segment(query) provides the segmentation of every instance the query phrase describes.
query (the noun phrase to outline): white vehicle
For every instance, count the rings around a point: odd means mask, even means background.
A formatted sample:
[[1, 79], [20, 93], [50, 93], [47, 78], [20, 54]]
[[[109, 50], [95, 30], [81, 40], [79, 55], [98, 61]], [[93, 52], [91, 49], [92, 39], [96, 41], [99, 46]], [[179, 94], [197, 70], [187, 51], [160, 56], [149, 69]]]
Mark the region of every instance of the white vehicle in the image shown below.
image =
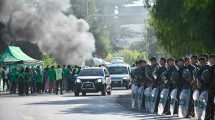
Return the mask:
[[109, 65], [108, 64], [108, 68], [112, 82], [112, 87], [126, 87], [126, 89], [129, 89], [131, 86], [131, 79], [130, 72], [131, 74], [130, 65], [123, 63], [113, 63]]

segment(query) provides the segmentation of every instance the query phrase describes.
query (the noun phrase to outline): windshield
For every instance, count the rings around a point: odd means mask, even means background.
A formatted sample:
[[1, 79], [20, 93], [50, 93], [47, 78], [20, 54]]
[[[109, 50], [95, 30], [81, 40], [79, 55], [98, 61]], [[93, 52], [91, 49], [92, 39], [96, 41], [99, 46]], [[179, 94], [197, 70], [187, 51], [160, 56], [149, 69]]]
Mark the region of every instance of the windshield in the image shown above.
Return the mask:
[[108, 69], [110, 74], [128, 74], [128, 70], [127, 67], [109, 67]]
[[79, 76], [104, 76], [103, 70], [101, 69], [83, 69], [85, 70], [81, 70], [79, 74]]

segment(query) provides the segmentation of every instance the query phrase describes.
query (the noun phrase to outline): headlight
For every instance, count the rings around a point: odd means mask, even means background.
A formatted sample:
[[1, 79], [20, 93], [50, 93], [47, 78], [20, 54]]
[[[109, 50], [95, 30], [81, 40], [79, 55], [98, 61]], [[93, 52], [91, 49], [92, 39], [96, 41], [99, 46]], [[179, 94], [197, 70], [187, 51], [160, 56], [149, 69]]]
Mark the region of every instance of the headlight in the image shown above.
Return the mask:
[[123, 80], [129, 80], [129, 77], [124, 77]]
[[81, 80], [79, 79], [76, 80], [77, 83], [81, 83]]
[[98, 79], [97, 82], [100, 83], [102, 82], [102, 79]]

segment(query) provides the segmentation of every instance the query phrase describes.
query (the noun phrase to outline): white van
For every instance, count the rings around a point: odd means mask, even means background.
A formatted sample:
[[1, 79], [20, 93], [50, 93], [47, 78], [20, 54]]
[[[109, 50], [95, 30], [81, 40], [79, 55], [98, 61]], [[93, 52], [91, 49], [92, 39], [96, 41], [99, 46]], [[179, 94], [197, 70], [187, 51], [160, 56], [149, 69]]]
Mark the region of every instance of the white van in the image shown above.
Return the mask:
[[126, 87], [126, 89], [129, 89], [131, 85], [131, 79], [130, 72], [131, 74], [130, 65], [123, 63], [113, 63], [109, 65], [108, 64], [108, 68], [112, 82], [112, 87]]

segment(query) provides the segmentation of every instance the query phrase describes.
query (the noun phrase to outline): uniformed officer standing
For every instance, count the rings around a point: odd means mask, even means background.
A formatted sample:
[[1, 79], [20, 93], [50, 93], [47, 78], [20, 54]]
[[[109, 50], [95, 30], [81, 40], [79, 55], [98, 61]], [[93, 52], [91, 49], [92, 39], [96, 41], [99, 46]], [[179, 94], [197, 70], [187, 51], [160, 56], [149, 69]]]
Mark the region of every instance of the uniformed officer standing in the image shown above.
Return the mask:
[[159, 89], [163, 89], [165, 86], [166, 75], [165, 74], [167, 70], [166, 65], [166, 59], [164, 58], [160, 58], [159, 65], [158, 69], [156, 73], [157, 77], [157, 81], [158, 85], [157, 83]]
[[210, 71], [210, 67], [207, 63], [207, 61], [205, 57], [201, 57], [199, 60], [200, 64], [199, 65], [199, 70], [197, 72], [197, 82], [196, 80], [197, 88], [201, 91], [208, 91], [208, 87], [210, 83], [211, 75]]
[[178, 69], [179, 79], [177, 89], [178, 87], [178, 93], [180, 93], [182, 89], [189, 89], [189, 84], [183, 77], [183, 73], [185, 68], [184, 64], [184, 60], [182, 58], [177, 60], [177, 65]]
[[197, 70], [199, 66], [198, 56], [194, 55], [191, 57], [191, 64], [196, 67]]
[[175, 60], [173, 58], [169, 58], [167, 61], [167, 74], [166, 72], [167, 76], [167, 81], [168, 79], [167, 83], [168, 87], [170, 90], [170, 91], [175, 88], [178, 88], [179, 86], [179, 74], [177, 66], [175, 64]]
[[153, 58], [150, 58], [150, 62], [151, 64], [150, 65], [146, 65], [145, 70], [145, 74], [147, 82], [147, 87], [157, 87], [158, 83], [157, 82], [157, 75], [156, 74], [159, 67], [158, 62], [157, 64], [157, 59], [155, 57], [151, 57]]
[[145, 79], [144, 81], [145, 77], [144, 74], [145, 76], [145, 68], [146, 64], [147, 64], [145, 60], [140, 60], [135, 64], [137, 64], [137, 68], [133, 71], [132, 76], [133, 76], [132, 79], [133, 77], [133, 82], [136, 86], [141, 87], [139, 86], [144, 86], [145, 88]]
[[[184, 64], [185, 64], [183, 72], [182, 77], [184, 81], [185, 85], [183, 84], [184, 85], [183, 88], [184, 89], [190, 89], [191, 91], [191, 95], [192, 93], [195, 88], [194, 84], [195, 82], [196, 68], [195, 66], [191, 64], [191, 59], [189, 57], [185, 57], [184, 60]], [[192, 99], [192, 96], [190, 96], [191, 100], [190, 99], [189, 109], [189, 113], [187, 114], [192, 115], [194, 114], [194, 106], [193, 102], [194, 103]]]
[[214, 118], [215, 106], [213, 100], [214, 102], [215, 92], [215, 55], [210, 55], [209, 58], [209, 62], [211, 66], [211, 80], [209, 86], [210, 84], [209, 89], [209, 100], [208, 98], [209, 102], [208, 109], [208, 113], [210, 113], [208, 116], [210, 120], [213, 120]]

